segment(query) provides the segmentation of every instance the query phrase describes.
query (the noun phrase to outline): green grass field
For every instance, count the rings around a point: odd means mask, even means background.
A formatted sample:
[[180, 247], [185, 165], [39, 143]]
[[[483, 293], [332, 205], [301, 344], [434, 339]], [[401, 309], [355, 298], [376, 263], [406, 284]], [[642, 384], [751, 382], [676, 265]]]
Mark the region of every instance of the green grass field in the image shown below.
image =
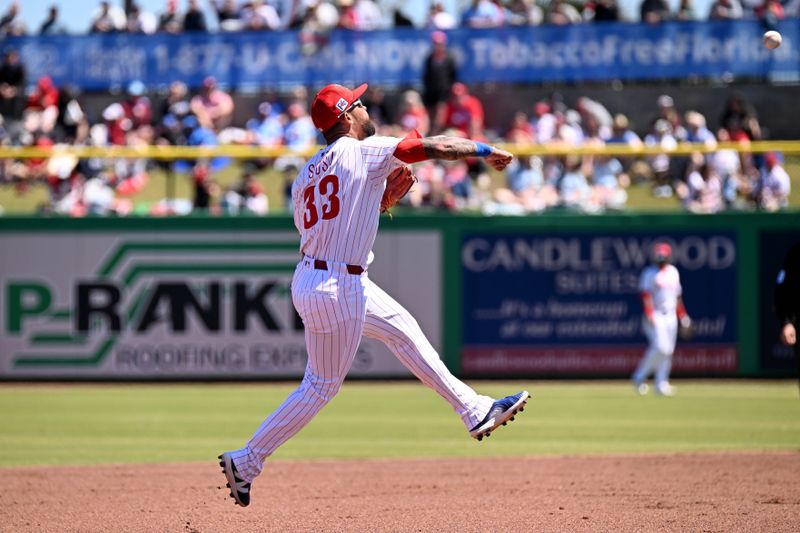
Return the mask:
[[[582, 382], [472, 383], [477, 391], [498, 397], [526, 387], [534, 397], [517, 420], [480, 444], [469, 438], [457, 417], [443, 400], [417, 382], [347, 382], [337, 398], [299, 434], [276, 453], [275, 459], [604, 454], [742, 450], [800, 450], [800, 401], [795, 381], [677, 381], [678, 394], [675, 398], [637, 397], [627, 382]], [[295, 388], [289, 383], [246, 384], [0, 385], [0, 466], [211, 461], [222, 451], [241, 446], [262, 420]]]

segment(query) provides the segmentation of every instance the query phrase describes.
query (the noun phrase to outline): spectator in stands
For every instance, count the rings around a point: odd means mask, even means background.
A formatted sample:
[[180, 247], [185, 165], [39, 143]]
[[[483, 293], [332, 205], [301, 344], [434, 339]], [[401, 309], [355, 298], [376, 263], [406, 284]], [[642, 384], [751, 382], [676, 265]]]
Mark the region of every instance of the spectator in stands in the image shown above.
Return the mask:
[[426, 24], [427, 29], [440, 30], [448, 30], [456, 28], [458, 24], [457, 20], [451, 13], [447, 12], [441, 2], [433, 2], [431, 6]]
[[97, 145], [123, 145], [127, 144], [127, 133], [130, 129], [130, 122], [125, 116], [125, 111], [120, 103], [112, 103], [103, 110], [102, 114], [105, 132], [103, 142]]
[[536, 135], [536, 141], [540, 144], [546, 144], [552, 141], [556, 137], [557, 121], [555, 114], [551, 112], [551, 106], [547, 101], [542, 100], [534, 104], [534, 114], [531, 123]]
[[119, 158], [114, 161], [110, 171], [110, 179], [114, 184], [116, 192], [123, 196], [131, 196], [139, 193], [146, 187], [149, 182], [148, 163], [147, 159], [141, 158]]
[[219, 190], [217, 183], [213, 180], [209, 166], [207, 162], [201, 161], [196, 164], [192, 170], [191, 176], [194, 188], [193, 211], [211, 213], [215, 212], [215, 206], [213, 205], [214, 199], [218, 196]]
[[625, 189], [629, 184], [627, 176], [624, 172], [622, 164], [616, 157], [605, 155], [584, 156], [587, 160], [586, 164], [591, 166], [592, 203], [600, 210], [613, 209], [617, 210], [623, 209], [627, 200], [627, 193]]
[[470, 167], [464, 160], [458, 161], [444, 161], [438, 162], [444, 170], [443, 182], [446, 192], [443, 201], [443, 207], [449, 210], [462, 210], [466, 208], [472, 208], [477, 206], [478, 199], [476, 198], [472, 180], [470, 174]]
[[425, 206], [438, 207], [443, 205], [447, 192], [444, 185], [444, 170], [443, 166], [434, 161], [428, 160], [415, 165], [414, 170], [416, 176], [418, 180], [407, 196], [411, 205], [418, 207]]
[[53, 4], [49, 7], [48, 16], [42, 24], [39, 30], [39, 35], [48, 35], [63, 34], [67, 32], [64, 27], [58, 24], [59, 9], [57, 4]]
[[[621, 144], [634, 149], [640, 148], [643, 144], [641, 139], [630, 127], [629, 121], [626, 115], [619, 113], [613, 117], [611, 130], [608, 137], [603, 139], [606, 145]], [[650, 170], [647, 164], [640, 159], [634, 156], [619, 156], [618, 159], [622, 165], [628, 181], [632, 178], [636, 183], [646, 180], [650, 175]], [[623, 186], [627, 187], [627, 183]]]
[[440, 31], [435, 31], [431, 34], [432, 50], [425, 61], [423, 69], [423, 101], [428, 111], [429, 116], [434, 125], [433, 133], [438, 133], [437, 126], [443, 123], [445, 106], [451, 90], [458, 77], [458, 73], [455, 58], [447, 48], [447, 37], [445, 33]]
[[592, 203], [592, 190], [586, 177], [591, 175], [591, 166], [579, 156], [571, 154], [564, 158], [564, 173], [558, 181], [558, 189], [561, 205], [568, 208], [591, 212], [596, 210]]
[[191, 112], [188, 96], [188, 90], [186, 85], [181, 81], [174, 81], [169, 86], [167, 95], [160, 105], [160, 116], [163, 117], [170, 115], [178, 119], [182, 119]]
[[654, 122], [651, 132], [645, 137], [644, 144], [647, 146], [655, 146], [659, 147], [664, 151], [658, 154], [649, 156], [648, 160], [653, 176], [653, 194], [657, 197], [671, 197], [673, 192], [671, 186], [670, 172], [670, 158], [667, 154], [677, 147], [677, 142], [671, 132], [671, 126], [665, 119], [661, 118]]
[[10, 5], [5, 15], [0, 20], [0, 37], [9, 36], [20, 36], [25, 34], [26, 32], [24, 25], [18, 17], [20, 10], [18, 1], [13, 1]]
[[145, 94], [145, 86], [141, 81], [135, 80], [128, 85], [126, 98], [122, 103], [125, 117], [131, 122], [131, 130], [136, 130], [144, 126], [148, 126], [152, 125], [152, 106], [150, 100]]
[[108, 1], [102, 1], [96, 13], [92, 19], [90, 30], [91, 33], [108, 33], [122, 31], [126, 26], [126, 17], [124, 11], [116, 5], [112, 7]]
[[284, 130], [284, 144], [290, 149], [298, 151], [303, 151], [309, 149], [317, 143], [317, 131], [303, 103], [297, 101], [290, 104], [287, 109], [288, 120]]
[[427, 136], [430, 129], [430, 119], [426, 108], [419, 93], [413, 90], [408, 90], [403, 93], [398, 114], [397, 122], [404, 132], [409, 132], [415, 130], [419, 132], [423, 137]]
[[281, 111], [281, 107], [268, 101], [264, 101], [258, 107], [259, 117], [251, 119], [247, 122], [246, 127], [249, 133], [249, 143], [261, 146], [274, 147], [281, 146], [284, 142], [284, 129], [287, 118]]
[[546, 22], [555, 25], [561, 25], [580, 24], [583, 20], [578, 10], [573, 6], [563, 0], [551, 0], [548, 7], [546, 15]]
[[158, 24], [158, 31], [160, 32], [176, 34], [181, 32], [183, 27], [182, 21], [180, 19], [178, 14], [177, 5], [178, 0], [167, 0], [165, 10], [159, 17]]
[[761, 128], [754, 107], [747, 102], [741, 92], [734, 92], [729, 97], [721, 116], [720, 121], [721, 126], [727, 129], [731, 135], [732, 141], [738, 141], [743, 140], [735, 133], [741, 131], [750, 140], [757, 140], [761, 139]]
[[[186, 145], [191, 146], [215, 146], [219, 145], [216, 131], [201, 124], [195, 116], [190, 114], [183, 119], [184, 135], [186, 139]], [[218, 171], [228, 166], [231, 162], [231, 158], [226, 156], [217, 156], [208, 161], [200, 162], [212, 171]], [[180, 162], [176, 161], [176, 168], [180, 170], [184, 169], [188, 166], [191, 168], [199, 164], [198, 162]]]
[[307, 8], [299, 22], [299, 37], [301, 44], [301, 51], [306, 55], [312, 55], [327, 44], [330, 32], [338, 26], [339, 22], [339, 12], [333, 4], [326, 0], [309, 0]]
[[675, 188], [682, 201], [684, 208], [694, 213], [716, 213], [724, 209], [724, 203], [722, 183], [713, 166], [706, 162], [701, 154], [693, 154], [693, 168], [690, 172], [685, 184], [681, 183]]
[[26, 70], [20, 59], [20, 55], [16, 49], [9, 48], [4, 52], [2, 64], [0, 64], [0, 114], [5, 120], [4, 127], [8, 130], [13, 129], [13, 122], [21, 120], [24, 107], [24, 92], [26, 80]]
[[763, 0], [763, 3], [755, 9], [755, 14], [757, 18], [761, 20], [765, 28], [771, 30], [777, 29], [777, 23], [785, 18], [785, 12], [780, 0]]
[[758, 207], [764, 210], [771, 211], [775, 211], [787, 207], [788, 203], [789, 195], [791, 191], [791, 181], [788, 174], [782, 165], [776, 152], [768, 152], [764, 159], [765, 164], [761, 172], [761, 178], [755, 192]]
[[543, 160], [537, 156], [523, 156], [514, 160], [507, 169], [506, 178], [506, 187], [501, 187], [495, 190], [495, 200], [497, 204], [485, 210], [486, 214], [519, 214], [539, 212], [557, 205], [559, 200], [558, 192], [555, 187], [545, 181], [543, 170]]
[[241, 12], [237, 5], [236, 0], [208, 0], [217, 15], [218, 24], [220, 31], [227, 32], [240, 31], [244, 26]]
[[522, 112], [518, 112], [514, 114], [511, 126], [505, 135], [505, 140], [510, 143], [526, 145], [535, 144], [536, 140], [535, 131], [526, 114]]
[[582, 127], [582, 122], [581, 115], [576, 111], [572, 109], [568, 109], [565, 113], [560, 113], [556, 115], [556, 132], [553, 141], [565, 144], [571, 146], [578, 146], [584, 143], [584, 135]]
[[663, 119], [670, 125], [670, 134], [678, 141], [685, 141], [687, 134], [686, 130], [682, 122], [681, 116], [678, 112], [673, 99], [669, 95], [663, 94], [657, 98], [658, 114], [658, 118]]
[[633, 148], [638, 148], [642, 146], [642, 142], [638, 135], [630, 128], [629, 120], [626, 115], [620, 113], [613, 116], [612, 128], [609, 136], [604, 140], [606, 144], [624, 144]]
[[356, 13], [356, 24], [354, 29], [358, 31], [374, 31], [382, 28], [383, 24], [383, 14], [379, 6], [372, 0], [355, 0], [354, 9]]
[[503, 13], [493, 1], [489, 0], [473, 0], [472, 5], [463, 13], [462, 20], [462, 25], [466, 27], [475, 28], [489, 28], [502, 26], [504, 19]]
[[542, 24], [544, 17], [544, 13], [541, 7], [533, 0], [510, 0], [506, 9], [505, 18], [507, 24], [515, 26], [532, 26]]
[[583, 96], [577, 99], [575, 106], [576, 111], [580, 114], [584, 127], [584, 131], [587, 137], [594, 137], [599, 139], [603, 139], [608, 137], [612, 128], [613, 118], [611, 114], [604, 105], [597, 101], [587, 97]]
[[38, 81], [36, 86], [28, 98], [25, 113], [25, 130], [32, 132], [37, 132], [48, 133], [52, 131], [58, 117], [58, 107], [59, 91], [49, 76], [42, 76]]
[[[712, 154], [710, 163], [719, 177], [722, 183], [723, 197], [726, 207], [738, 207], [738, 200], [741, 177], [741, 166], [739, 153], [735, 150], [726, 148], [721, 148]], [[717, 134], [717, 140], [721, 143], [725, 143], [730, 141], [730, 137], [727, 130], [720, 128]]]
[[640, 6], [640, 15], [641, 21], [650, 24], [657, 24], [670, 19], [670, 13], [669, 6], [665, 0], [643, 0]]
[[128, 33], [149, 34], [153, 34], [157, 30], [158, 24], [155, 16], [151, 13], [142, 9], [138, 4], [133, 3], [128, 14], [126, 25], [126, 30]]
[[200, 7], [197, 0], [189, 0], [187, 9], [183, 19], [183, 31], [188, 32], [203, 32], [207, 31], [207, 27], [204, 13]]
[[271, 5], [266, 3], [262, 0], [253, 0], [243, 7], [242, 18], [245, 30], [253, 31], [270, 30], [279, 30], [281, 27], [280, 18], [275, 8]]
[[685, 113], [686, 135], [686, 141], [692, 143], [703, 143], [707, 148], [712, 149], [717, 146], [717, 142], [715, 136], [706, 126], [706, 119], [702, 114], [696, 111], [688, 111]]
[[221, 201], [223, 214], [234, 215], [242, 214], [265, 215], [268, 211], [268, 199], [262, 188], [256, 180], [252, 168], [245, 168], [241, 178], [241, 182], [235, 187], [230, 187], [223, 195]]
[[600, 22], [615, 22], [619, 20], [619, 10], [616, 0], [591, 0], [585, 4], [583, 11], [582, 16], [585, 21]]
[[675, 20], [687, 21], [696, 20], [700, 20], [692, 4], [692, 0], [680, 0], [680, 3], [674, 17]]
[[716, 0], [712, 5], [709, 16], [710, 20], [738, 20], [743, 18], [743, 8], [739, 0]]
[[71, 144], [84, 144], [88, 137], [89, 131], [89, 123], [85, 112], [77, 98], [78, 90], [76, 87], [68, 86], [62, 89], [59, 93], [58, 106], [58, 116], [55, 130], [55, 139], [60, 142], [65, 142]]
[[198, 94], [191, 99], [191, 110], [203, 127], [217, 131], [230, 124], [234, 109], [234, 102], [230, 95], [218, 88], [215, 77], [210, 76], [205, 78]]
[[[38, 164], [31, 165], [32, 174], [28, 175], [30, 179], [35, 177], [47, 183], [49, 195], [49, 209], [58, 214], [76, 217], [85, 216], [86, 212], [82, 202], [84, 176], [78, 171], [77, 158], [68, 155], [51, 158]], [[42, 144], [41, 139], [36, 142], [36, 146], [51, 146], [52, 141]]]
[[[317, 143], [318, 137], [318, 133], [304, 103], [299, 100], [297, 100], [289, 104], [287, 111], [288, 120], [284, 129], [283, 140], [284, 146], [289, 149], [296, 152], [304, 152], [310, 149]], [[275, 169], [282, 170], [290, 165], [301, 168], [305, 162], [304, 156], [297, 154], [287, 154], [276, 159], [275, 164]]]
[[[166, 98], [160, 103], [159, 114], [160, 120], [154, 133], [156, 145], [186, 145], [186, 138], [183, 121], [190, 114], [190, 106], [187, 87], [183, 82], [175, 81], [170, 84]], [[164, 160], [157, 160], [156, 165], [168, 172], [172, 172], [173, 162]]]
[[479, 99], [469, 94], [467, 86], [459, 81], [452, 85], [450, 98], [446, 105], [442, 124], [434, 129], [438, 131], [451, 129], [470, 139], [485, 139], [483, 130], [484, 122], [484, 113], [483, 106]]
[[356, 30], [359, 26], [358, 13], [356, 9], [354, 0], [338, 0], [339, 8], [340, 12], [339, 25], [340, 28], [351, 30]]

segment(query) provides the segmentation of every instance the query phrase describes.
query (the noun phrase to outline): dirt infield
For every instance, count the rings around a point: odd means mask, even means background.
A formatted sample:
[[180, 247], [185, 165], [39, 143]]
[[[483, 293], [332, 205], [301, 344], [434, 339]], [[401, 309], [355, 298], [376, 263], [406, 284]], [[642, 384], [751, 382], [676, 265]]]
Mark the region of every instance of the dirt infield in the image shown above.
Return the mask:
[[481, 531], [593, 531], [770, 531], [796, 531], [800, 520], [800, 453], [719, 453], [640, 456], [420, 460], [278, 461], [271, 464], [254, 486], [252, 505], [246, 509], [236, 508], [224, 490], [224, 480], [213, 458], [207, 464], [153, 465], [0, 469], [0, 531], [151, 531], [155, 532], [290, 531]]

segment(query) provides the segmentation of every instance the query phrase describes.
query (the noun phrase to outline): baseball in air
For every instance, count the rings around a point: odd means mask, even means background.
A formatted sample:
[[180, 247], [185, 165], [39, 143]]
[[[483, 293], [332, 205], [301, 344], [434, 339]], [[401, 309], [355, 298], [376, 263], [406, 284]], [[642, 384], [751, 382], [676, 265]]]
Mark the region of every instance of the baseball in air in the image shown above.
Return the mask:
[[775, 49], [780, 46], [782, 41], [782, 37], [780, 33], [773, 30], [771, 30], [764, 33], [763, 38], [763, 42], [766, 47], [770, 49]]

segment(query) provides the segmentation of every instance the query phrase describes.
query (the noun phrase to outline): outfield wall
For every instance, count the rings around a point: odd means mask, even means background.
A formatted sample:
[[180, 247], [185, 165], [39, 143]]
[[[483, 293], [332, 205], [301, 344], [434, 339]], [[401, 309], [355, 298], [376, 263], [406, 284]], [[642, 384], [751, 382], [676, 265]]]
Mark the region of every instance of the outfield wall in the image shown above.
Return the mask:
[[[514, 377], [627, 376], [643, 350], [637, 280], [654, 239], [671, 240], [684, 286], [684, 299], [698, 331], [691, 341], [678, 343], [674, 375], [711, 376], [789, 376], [794, 368], [791, 352], [777, 342], [778, 326], [772, 315], [772, 284], [785, 250], [800, 237], [799, 214], [643, 215], [496, 217], [442, 215], [416, 216], [402, 213], [383, 219], [369, 275], [411, 311], [452, 370], [468, 377]], [[298, 255], [296, 233], [289, 217], [262, 218], [87, 219], [0, 218], [0, 324], [0, 379], [185, 379], [294, 378], [302, 375], [305, 359], [302, 325], [291, 304], [289, 284]], [[364, 341], [350, 375], [361, 377], [402, 377], [410, 375], [379, 342]]]

